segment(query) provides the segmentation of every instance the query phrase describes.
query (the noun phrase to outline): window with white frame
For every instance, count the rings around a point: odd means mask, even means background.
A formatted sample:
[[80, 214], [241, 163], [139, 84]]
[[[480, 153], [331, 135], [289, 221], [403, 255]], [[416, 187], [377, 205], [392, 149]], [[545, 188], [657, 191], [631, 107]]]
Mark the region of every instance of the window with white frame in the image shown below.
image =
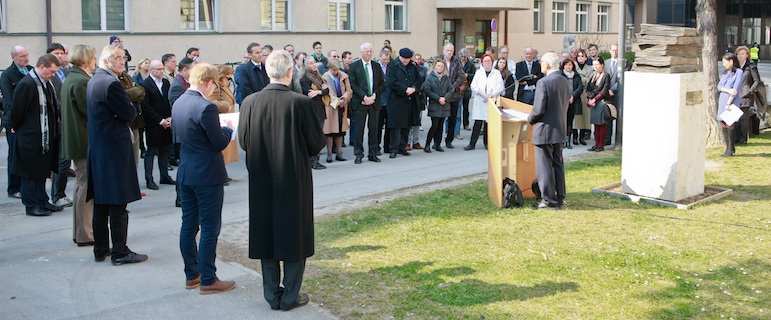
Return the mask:
[[126, 3], [122, 0], [81, 0], [82, 24], [82, 30], [87, 31], [94, 30], [98, 31], [121, 30], [125, 30], [125, 21]]
[[180, 0], [181, 30], [202, 31], [214, 30], [214, 0]]
[[0, 32], [5, 31], [5, 25], [4, 4], [4, 0], [0, 0]]
[[352, 31], [353, 13], [353, 0], [329, 0], [328, 9], [328, 30], [335, 31]]
[[261, 0], [261, 30], [284, 31], [289, 31], [289, 18], [290, 4], [289, 0]]
[[536, 32], [541, 32], [541, 26], [542, 22], [541, 15], [542, 0], [534, 0], [534, 5], [533, 14], [534, 12], [533, 21], [533, 31]]
[[566, 11], [567, 3], [561, 2], [553, 2], [552, 15], [552, 32], [566, 32]]
[[597, 22], [597, 32], [610, 32], [609, 25], [609, 21], [610, 5], [601, 4], [598, 5]]
[[576, 21], [575, 32], [588, 32], [589, 26], [589, 11], [590, 5], [587, 3], [576, 3], [576, 11], [575, 13], [576, 17]]
[[386, 0], [385, 3], [385, 31], [405, 31], [405, 7], [404, 0]]

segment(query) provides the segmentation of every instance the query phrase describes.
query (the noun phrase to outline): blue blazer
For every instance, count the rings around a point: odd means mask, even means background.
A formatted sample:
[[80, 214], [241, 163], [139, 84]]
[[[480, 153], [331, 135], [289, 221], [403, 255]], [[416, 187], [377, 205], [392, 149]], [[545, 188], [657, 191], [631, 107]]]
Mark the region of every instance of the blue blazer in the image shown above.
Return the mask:
[[224, 184], [227, 179], [222, 151], [229, 143], [233, 130], [226, 127], [220, 127], [218, 108], [212, 103], [204, 98], [199, 92], [189, 89], [175, 101], [175, 107], [172, 111], [172, 122], [178, 135], [178, 141], [181, 145], [180, 165], [177, 172], [177, 183], [188, 186], [208, 186]]
[[259, 91], [269, 84], [269, 79], [266, 72], [264, 64], [262, 65], [262, 69], [260, 70], [250, 61], [244, 64], [243, 64], [237, 68], [235, 78], [238, 85], [238, 90], [241, 94], [241, 98], [244, 99], [251, 94]]

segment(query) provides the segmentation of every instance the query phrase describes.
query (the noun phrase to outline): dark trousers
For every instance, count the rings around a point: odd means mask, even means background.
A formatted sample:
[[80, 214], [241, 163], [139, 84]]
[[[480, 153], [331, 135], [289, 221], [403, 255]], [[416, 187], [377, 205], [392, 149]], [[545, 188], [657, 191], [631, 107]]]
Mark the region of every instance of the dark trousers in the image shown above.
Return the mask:
[[535, 95], [535, 91], [533, 90], [523, 90], [521, 100], [518, 96], [518, 101], [532, 105], [534, 101]]
[[143, 128], [138, 128], [139, 134], [139, 148], [142, 153], [146, 152], [146, 148], [144, 140], [145, 130], [144, 126]]
[[58, 162], [58, 173], [53, 173], [51, 178], [52, 182], [51, 187], [51, 198], [52, 202], [55, 202], [61, 198], [67, 197], [66, 196], [65, 192], [67, 184], [68, 174], [70, 167], [71, 160], [60, 158]]
[[146, 152], [144, 160], [145, 173], [145, 177], [148, 182], [153, 180], [153, 167], [154, 157], [158, 156], [158, 166], [160, 173], [160, 177], [161, 179], [169, 177], [168, 171], [169, 155], [171, 145], [165, 145], [167, 146], [155, 147], [149, 147]]
[[463, 125], [464, 127], [468, 127], [470, 123], [470, 109], [471, 107], [469, 103], [470, 103], [470, 95], [465, 95], [464, 93], [463, 104], [462, 117]]
[[283, 268], [284, 273], [283, 278], [283, 288], [280, 287], [281, 279], [281, 270], [279, 260], [265, 259], [261, 259], [263, 282], [264, 296], [266, 300], [272, 308], [289, 309], [293, 307], [298, 300], [305, 268], [305, 259], [298, 261], [283, 261]]
[[390, 137], [390, 150], [387, 152], [393, 153], [406, 152], [406, 148], [407, 140], [409, 132], [409, 128], [392, 128], [388, 129]]
[[[218, 237], [220, 233], [223, 202], [224, 196], [224, 184], [210, 186], [195, 186], [179, 185], [179, 191], [182, 203], [182, 221], [180, 235], [180, 249], [185, 266], [184, 270], [187, 280], [192, 280], [201, 275], [201, 285], [206, 286], [211, 285], [217, 281], [215, 262]], [[201, 232], [200, 243], [196, 244], [196, 237], [200, 227]]]
[[429, 148], [433, 139], [434, 145], [440, 145], [442, 136], [444, 123], [445, 119], [444, 117], [431, 117], [432, 124], [427, 135], [426, 141], [425, 148]]
[[[126, 212], [126, 204], [118, 205], [106, 205], [94, 204], [93, 219], [94, 253], [96, 257], [102, 257], [111, 251], [111, 259], [113, 260], [121, 258], [131, 253], [126, 244], [128, 221], [128, 215]], [[112, 248], [110, 251], [110, 239], [112, 243]]]
[[353, 112], [356, 119], [357, 126], [356, 131], [356, 137], [354, 140], [354, 153], [356, 157], [363, 157], [364, 155], [363, 143], [364, 139], [364, 129], [367, 128], [368, 132], [368, 137], [367, 141], [368, 147], [368, 156], [375, 156], [379, 148], [378, 143], [378, 133], [377, 124], [380, 111], [371, 106], [365, 106], [364, 110]]
[[470, 139], [469, 146], [475, 147], [479, 137], [480, 133], [482, 133], [484, 146], [487, 148], [488, 144], [487, 133], [487, 122], [483, 120], [475, 120], [474, 125], [472, 130], [472, 134]]
[[49, 198], [45, 190], [46, 178], [38, 179], [25, 178], [21, 178], [21, 184], [22, 202], [28, 211], [40, 207], [44, 207], [48, 204]]
[[459, 103], [458, 101], [453, 101], [455, 102], [450, 102], [450, 115], [447, 121], [447, 135], [445, 141], [448, 145], [452, 143], [456, 134], [455, 130], [456, 126]]
[[749, 107], [741, 107], [741, 110], [744, 112], [740, 119], [734, 124], [734, 142], [738, 144], [742, 144], [747, 143], [750, 131], [750, 117], [749, 113], [750, 113]]
[[[348, 144], [353, 146], [355, 144], [355, 140], [356, 132], [358, 127], [358, 123], [356, 121], [356, 117], [354, 116], [349, 119], [349, 142]], [[348, 110], [348, 112], [353, 112], [352, 110]], [[345, 119], [342, 120], [345, 121]]]
[[180, 151], [181, 145], [180, 143], [172, 143], [172, 144], [169, 149], [169, 160], [179, 160]]
[[22, 188], [22, 179], [19, 175], [12, 174], [14, 151], [16, 140], [16, 134], [9, 131], [11, 130], [6, 130], [6, 136], [8, 145], [7, 170], [8, 183], [7, 192], [9, 196], [17, 192], [20, 192]]
[[565, 181], [564, 166], [562, 153], [563, 149], [563, 143], [553, 144], [535, 145], [536, 167], [537, 180], [541, 193], [542, 198], [548, 205], [557, 206], [562, 206], [566, 194]]
[[379, 112], [378, 121], [377, 126], [378, 124], [378, 140], [377, 138], [378, 148], [382, 143], [384, 153], [390, 153], [390, 133], [389, 135], [390, 130], [387, 126], [387, 109], [384, 105]]

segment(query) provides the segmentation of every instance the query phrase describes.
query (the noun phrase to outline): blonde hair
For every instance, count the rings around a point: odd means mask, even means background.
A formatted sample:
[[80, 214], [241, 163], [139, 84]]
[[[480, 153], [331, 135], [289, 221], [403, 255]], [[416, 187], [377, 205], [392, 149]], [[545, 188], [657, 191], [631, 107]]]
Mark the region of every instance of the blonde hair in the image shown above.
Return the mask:
[[150, 60], [147, 58], [143, 58], [141, 59], [140, 59], [134, 72], [134, 75], [136, 75], [140, 74], [140, 67], [144, 62], [148, 62], [148, 69], [149, 67]]
[[95, 48], [91, 47], [91, 46], [79, 44], [72, 47], [69, 56], [69, 62], [76, 66], [80, 67], [96, 59], [95, 52]]
[[216, 82], [219, 78], [219, 74], [217, 68], [210, 64], [206, 63], [199, 63], [194, 66], [190, 72], [189, 81], [191, 85], [200, 85], [208, 83], [211, 80]]
[[736, 48], [734, 52], [736, 54], [738, 54], [738, 52], [743, 50], [746, 51], [746, 52], [749, 57], [750, 52], [749, 48], [746, 46], [740, 46]]
[[218, 79], [221, 79], [233, 74], [234, 74], [234, 69], [230, 66], [222, 64], [216, 66], [218, 73]]

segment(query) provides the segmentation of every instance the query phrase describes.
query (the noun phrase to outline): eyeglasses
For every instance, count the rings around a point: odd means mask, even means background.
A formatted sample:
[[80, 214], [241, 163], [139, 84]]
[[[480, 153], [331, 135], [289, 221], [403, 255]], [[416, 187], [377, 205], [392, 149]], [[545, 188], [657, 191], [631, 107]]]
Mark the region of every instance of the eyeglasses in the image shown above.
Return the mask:
[[225, 78], [229, 81], [232, 81], [234, 79], [231, 77], [227, 77]]
[[151, 70], [159, 71], [163, 71], [165, 69], [162, 67], [160, 68], [152, 68]]

